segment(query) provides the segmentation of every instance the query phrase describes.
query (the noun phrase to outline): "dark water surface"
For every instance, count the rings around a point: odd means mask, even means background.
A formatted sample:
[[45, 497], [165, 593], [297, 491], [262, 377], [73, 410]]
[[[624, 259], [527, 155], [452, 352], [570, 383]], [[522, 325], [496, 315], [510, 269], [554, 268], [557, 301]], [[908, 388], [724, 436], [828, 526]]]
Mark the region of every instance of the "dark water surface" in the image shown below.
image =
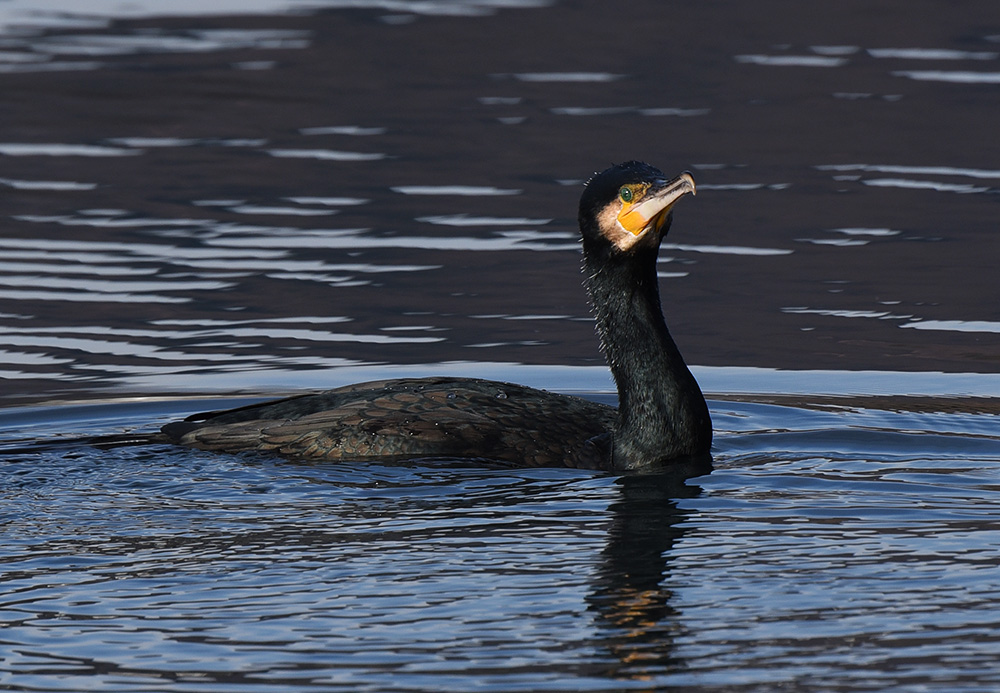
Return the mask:
[[[9, 0], [0, 3], [0, 658], [0, 689], [29, 691], [442, 690], [996, 691], [1000, 650], [1000, 420], [1000, 293], [996, 276], [1000, 202], [1000, 13], [993, 2], [683, 3], [518, 0], [303, 2], [136, 3]], [[593, 171], [627, 158], [643, 158], [671, 173], [691, 169], [700, 193], [679, 205], [660, 260], [664, 309], [676, 339], [713, 402], [715, 472], [695, 480], [487, 468], [447, 460], [337, 466], [207, 454], [148, 444], [96, 449], [81, 437], [151, 430], [166, 420], [247, 397], [333, 386], [372, 376], [454, 373], [505, 379], [610, 400], [612, 391], [580, 284], [575, 210], [582, 183]]]

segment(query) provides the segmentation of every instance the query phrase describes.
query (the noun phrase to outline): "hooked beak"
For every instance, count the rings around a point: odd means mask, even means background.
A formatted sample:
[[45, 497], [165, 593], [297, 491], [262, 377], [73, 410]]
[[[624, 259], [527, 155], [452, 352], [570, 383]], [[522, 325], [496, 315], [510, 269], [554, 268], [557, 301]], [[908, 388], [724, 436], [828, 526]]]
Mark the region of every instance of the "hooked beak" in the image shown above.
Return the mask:
[[665, 222], [673, 206], [680, 198], [689, 193], [694, 195], [696, 191], [694, 180], [690, 172], [684, 172], [675, 179], [651, 186], [637, 201], [623, 205], [617, 217], [621, 226], [634, 236], [638, 237], [652, 229], [659, 230]]

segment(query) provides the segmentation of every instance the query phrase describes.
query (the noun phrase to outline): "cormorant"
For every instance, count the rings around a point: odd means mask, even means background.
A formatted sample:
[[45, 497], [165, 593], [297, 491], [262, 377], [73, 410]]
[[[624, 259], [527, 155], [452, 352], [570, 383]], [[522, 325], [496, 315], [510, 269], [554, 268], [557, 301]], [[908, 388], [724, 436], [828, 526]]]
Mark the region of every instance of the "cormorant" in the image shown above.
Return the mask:
[[618, 388], [618, 409], [584, 399], [502, 382], [452, 377], [409, 378], [369, 382], [225, 411], [202, 413], [162, 427], [170, 441], [197, 448], [222, 451], [264, 451], [301, 459], [344, 460], [378, 457], [468, 458], [499, 461], [521, 466], [564, 466], [618, 471], [664, 467], [664, 463], [707, 458], [713, 429], [705, 399], [669, 333], [662, 314], [655, 266], [660, 242], [670, 227], [673, 204], [696, 188], [692, 176], [686, 172], [670, 180], [649, 164], [633, 161], [611, 167], [590, 179], [581, 196], [578, 217], [583, 246], [584, 281], [595, 315], [600, 342]]

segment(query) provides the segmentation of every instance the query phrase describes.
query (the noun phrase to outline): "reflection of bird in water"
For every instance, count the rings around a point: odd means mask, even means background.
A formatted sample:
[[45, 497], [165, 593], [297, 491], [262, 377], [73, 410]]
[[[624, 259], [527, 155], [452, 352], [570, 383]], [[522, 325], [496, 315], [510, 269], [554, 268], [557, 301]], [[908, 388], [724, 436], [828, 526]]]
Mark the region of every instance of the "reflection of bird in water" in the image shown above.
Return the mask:
[[656, 474], [624, 475], [616, 482], [620, 495], [609, 507], [611, 522], [606, 533], [606, 544], [590, 581], [590, 591], [586, 599], [598, 629], [598, 640], [612, 657], [611, 671], [617, 679], [650, 680], [684, 667], [677, 654], [674, 640], [683, 632], [679, 613], [672, 603], [674, 593], [668, 579], [675, 556], [674, 546], [685, 533], [690, 512], [678, 506], [678, 499], [697, 497], [702, 491], [671, 470]]
[[372, 457], [449, 457], [491, 459], [526, 466], [563, 466], [620, 470], [644, 468], [663, 461], [706, 456], [712, 442], [711, 422], [704, 397], [670, 336], [662, 316], [655, 265], [660, 242], [669, 228], [673, 204], [696, 188], [689, 173], [667, 181], [660, 171], [644, 163], [630, 162], [607, 169], [589, 181], [580, 199], [579, 220], [583, 243], [585, 285], [593, 305], [599, 337], [618, 388], [619, 409], [583, 399], [501, 382], [441, 377], [372, 382], [220, 412], [204, 413], [164, 426], [163, 431], [174, 442], [198, 448], [225, 451], [261, 450], [299, 458], [336, 460]]

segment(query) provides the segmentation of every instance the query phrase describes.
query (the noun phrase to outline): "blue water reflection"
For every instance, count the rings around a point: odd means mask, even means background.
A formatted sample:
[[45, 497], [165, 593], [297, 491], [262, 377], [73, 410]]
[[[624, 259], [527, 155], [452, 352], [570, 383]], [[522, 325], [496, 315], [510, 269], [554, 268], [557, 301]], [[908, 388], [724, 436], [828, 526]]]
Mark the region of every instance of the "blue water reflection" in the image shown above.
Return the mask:
[[688, 481], [667, 476], [616, 477], [575, 470], [516, 470], [473, 467], [456, 461], [319, 465], [140, 445], [95, 450], [72, 437], [147, 426], [179, 416], [183, 402], [134, 401], [85, 406], [7, 410], [0, 418], [6, 483], [3, 492], [4, 678], [22, 687], [75, 688], [83, 681], [108, 689], [237, 690], [270, 685], [291, 689], [377, 687], [381, 690], [616, 690], [703, 686], [775, 686], [792, 680], [809, 691], [847, 682], [893, 686], [931, 680], [959, 686], [966, 676], [994, 683], [996, 571], [1000, 556], [995, 545], [1000, 459], [996, 414], [929, 411], [924, 413], [844, 404], [822, 409], [743, 402], [713, 402], [719, 433], [713, 474]]

